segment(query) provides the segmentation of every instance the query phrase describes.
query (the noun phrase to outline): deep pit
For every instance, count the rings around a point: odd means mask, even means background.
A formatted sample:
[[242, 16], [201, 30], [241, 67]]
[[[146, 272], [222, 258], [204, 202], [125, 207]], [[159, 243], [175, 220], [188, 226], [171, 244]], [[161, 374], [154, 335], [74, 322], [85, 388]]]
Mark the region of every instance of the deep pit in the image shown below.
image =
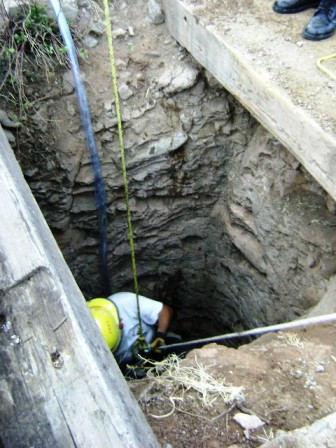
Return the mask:
[[[136, 10], [119, 1], [112, 5], [116, 60], [122, 106], [123, 124], [140, 293], [165, 302], [176, 310], [175, 328], [184, 338], [191, 339], [289, 321], [304, 314], [321, 299], [336, 268], [334, 248], [336, 219], [334, 202], [286, 149], [258, 124], [256, 120], [170, 37], [164, 23], [155, 26], [146, 14], [147, 3], [138, 1], [146, 17], [140, 18]], [[44, 87], [48, 100], [37, 103], [30, 138], [22, 130], [16, 153], [31, 188], [78, 284], [86, 298], [103, 294], [99, 269], [98, 228], [94, 199], [93, 177], [79, 117], [72, 79], [69, 71], [60, 86], [58, 78], [53, 85]], [[113, 291], [132, 290], [132, 276], [116, 124], [105, 37], [96, 31], [103, 25], [87, 5], [81, 8], [81, 27], [89, 29], [86, 43], [93, 42], [87, 62], [82, 65], [106, 187], [108, 203], [108, 257]]]

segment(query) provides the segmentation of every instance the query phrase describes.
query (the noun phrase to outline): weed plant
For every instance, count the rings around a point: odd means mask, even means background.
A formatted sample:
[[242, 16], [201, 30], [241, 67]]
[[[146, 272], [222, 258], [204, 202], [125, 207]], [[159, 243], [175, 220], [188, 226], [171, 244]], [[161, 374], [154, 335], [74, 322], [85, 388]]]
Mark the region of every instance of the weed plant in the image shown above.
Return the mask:
[[[8, 16], [2, 11], [3, 28], [0, 32], [0, 98], [4, 99], [6, 104], [11, 103], [21, 119], [25, 118], [35, 98], [31, 98], [29, 92], [33, 89], [27, 89], [30, 84], [48, 81], [55, 76], [55, 72], [61, 68], [66, 68], [68, 64], [66, 55], [67, 51], [62, 42], [56, 21], [48, 16], [44, 7], [35, 3], [22, 5], [14, 18]], [[71, 29], [76, 36], [76, 42], [78, 42], [78, 33]]]

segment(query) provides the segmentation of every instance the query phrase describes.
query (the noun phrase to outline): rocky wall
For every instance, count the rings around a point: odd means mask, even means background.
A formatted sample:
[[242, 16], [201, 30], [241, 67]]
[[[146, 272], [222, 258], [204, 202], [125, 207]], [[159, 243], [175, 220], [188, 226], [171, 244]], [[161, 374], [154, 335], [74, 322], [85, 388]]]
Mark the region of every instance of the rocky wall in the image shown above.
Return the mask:
[[[176, 329], [185, 336], [193, 338], [290, 320], [302, 314], [321, 299], [330, 278], [336, 271], [334, 244], [336, 238], [334, 204], [302, 167], [240, 104], [186, 54], [169, 35], [164, 23], [156, 19], [144, 0], [137, 0], [132, 7], [126, 2], [114, 2], [111, 8], [117, 68], [122, 109], [124, 136], [140, 292], [153, 298], [165, 300], [176, 310]], [[49, 99], [40, 103], [34, 117], [36, 141], [46, 142], [45, 155], [39, 157], [40, 146], [27, 139], [28, 152], [22, 145], [17, 153], [30, 185], [80, 287], [87, 297], [100, 295], [102, 288], [99, 271], [98, 232], [94, 196], [93, 178], [77, 108], [77, 103], [70, 72], [65, 75], [62, 85], [49, 86]], [[107, 192], [109, 237], [108, 257], [113, 291], [132, 289], [132, 276], [114, 104], [109, 69], [108, 53], [101, 22], [83, 2], [80, 9], [82, 26], [88, 30], [89, 59], [82, 65]], [[61, 98], [53, 98], [55, 92], [61, 92]]]

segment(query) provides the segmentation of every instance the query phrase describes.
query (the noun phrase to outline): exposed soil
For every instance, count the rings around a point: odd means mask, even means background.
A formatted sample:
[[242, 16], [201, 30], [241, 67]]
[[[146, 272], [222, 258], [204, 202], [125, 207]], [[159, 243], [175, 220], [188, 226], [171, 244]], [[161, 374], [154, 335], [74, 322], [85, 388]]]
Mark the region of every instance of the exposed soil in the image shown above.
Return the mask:
[[[191, 351], [182, 363], [189, 366], [204, 366], [206, 371], [225, 384], [243, 388], [243, 401], [234, 406], [224, 403], [223, 399], [217, 397], [208, 407], [202, 404], [201, 396], [193, 388], [186, 390], [181, 387], [172, 388], [169, 381], [166, 385], [157, 385], [154, 380], [147, 379], [130, 382], [130, 387], [138, 399], [154, 431], [162, 445], [169, 444], [174, 447], [200, 447], [204, 448], [235, 447], [254, 448], [273, 438], [278, 430], [288, 431], [308, 425], [334, 411], [336, 407], [335, 383], [336, 365], [336, 350], [334, 344], [336, 333], [336, 326], [309, 329], [295, 333], [279, 333], [275, 335], [266, 335], [252, 343], [241, 346], [238, 350], [213, 344]], [[260, 428], [247, 432], [232, 418], [238, 413], [258, 416], [265, 424]], [[169, 415], [173, 408], [173, 400], [176, 407], [173, 413]]]

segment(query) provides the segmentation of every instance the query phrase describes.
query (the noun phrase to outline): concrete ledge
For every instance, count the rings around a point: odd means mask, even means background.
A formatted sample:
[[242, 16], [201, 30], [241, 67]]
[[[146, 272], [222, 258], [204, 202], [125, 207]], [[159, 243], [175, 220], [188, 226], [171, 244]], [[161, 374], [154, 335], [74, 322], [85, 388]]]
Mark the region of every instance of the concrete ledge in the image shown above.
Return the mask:
[[[335, 83], [315, 66], [318, 56], [333, 53], [333, 42], [319, 42], [319, 48], [315, 42], [299, 43], [287, 38], [284, 29], [284, 18], [276, 15], [271, 9], [272, 2], [268, 0], [236, 0], [233, 5], [232, 0], [163, 0], [163, 5], [166, 16], [166, 23], [173, 37], [192, 54], [195, 59], [203, 66], [250, 111], [252, 115], [282, 143], [302, 164], [315, 179], [332, 197], [336, 200], [336, 172], [334, 168], [336, 159], [335, 116], [331, 100]], [[294, 23], [300, 29], [311, 15], [312, 11], [307, 15], [296, 14], [295, 22], [291, 22], [292, 18], [285, 17], [290, 25]], [[301, 38], [298, 32], [297, 39]]]

